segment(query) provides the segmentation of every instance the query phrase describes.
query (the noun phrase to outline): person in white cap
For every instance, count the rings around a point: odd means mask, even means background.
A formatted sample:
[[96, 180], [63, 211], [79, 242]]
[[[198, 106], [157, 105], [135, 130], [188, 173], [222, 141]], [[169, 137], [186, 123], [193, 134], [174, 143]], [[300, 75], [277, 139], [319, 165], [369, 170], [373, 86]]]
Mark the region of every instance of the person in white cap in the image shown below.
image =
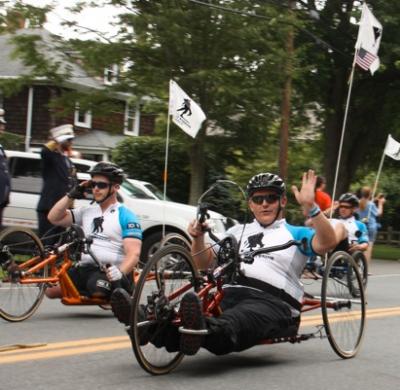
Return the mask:
[[[8, 169], [8, 165], [7, 158], [2, 145], [0, 143], [0, 229], [2, 226], [2, 218], [4, 209], [9, 202], [9, 197], [11, 185], [11, 178]], [[6, 122], [4, 118], [4, 113], [5, 115], [4, 109], [0, 109], [0, 134], [4, 132], [5, 128]]]
[[[76, 172], [73, 164], [70, 159], [66, 156], [66, 152], [70, 149], [74, 136], [73, 126], [70, 124], [66, 124], [50, 129], [51, 140], [43, 146], [41, 152], [43, 185], [39, 202], [37, 207], [39, 230], [39, 235], [43, 240], [43, 236], [53, 236], [62, 231], [63, 229], [59, 227], [55, 227], [48, 221], [47, 214], [55, 203], [65, 195], [76, 183]], [[45, 245], [50, 245], [58, 240], [56, 236], [43, 241]]]

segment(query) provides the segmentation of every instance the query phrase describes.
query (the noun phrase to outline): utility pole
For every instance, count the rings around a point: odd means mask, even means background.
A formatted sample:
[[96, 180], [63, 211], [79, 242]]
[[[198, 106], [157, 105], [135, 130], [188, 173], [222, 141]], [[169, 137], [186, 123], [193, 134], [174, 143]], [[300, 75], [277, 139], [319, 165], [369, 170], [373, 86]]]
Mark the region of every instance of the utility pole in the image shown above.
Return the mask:
[[[288, 149], [289, 131], [291, 107], [292, 83], [292, 73], [294, 49], [294, 27], [290, 24], [287, 34], [285, 46], [286, 50], [286, 61], [284, 65], [284, 83], [282, 96], [281, 111], [280, 138], [279, 165], [279, 175], [285, 180], [287, 179], [288, 167]], [[289, 16], [292, 16], [295, 5], [295, 0], [289, 0], [288, 6], [289, 8]]]

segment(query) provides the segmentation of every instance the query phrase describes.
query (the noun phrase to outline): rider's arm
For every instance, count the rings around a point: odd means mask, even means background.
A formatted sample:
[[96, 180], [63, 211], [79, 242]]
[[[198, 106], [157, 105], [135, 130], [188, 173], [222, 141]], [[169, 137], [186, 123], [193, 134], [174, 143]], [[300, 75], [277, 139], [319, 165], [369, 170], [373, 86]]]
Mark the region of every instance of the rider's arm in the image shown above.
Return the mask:
[[138, 263], [141, 250], [142, 240], [135, 238], [129, 238], [131, 237], [123, 239], [123, 244], [125, 256], [119, 268], [122, 273], [127, 275], [132, 272], [134, 268]]
[[72, 225], [73, 221], [72, 215], [69, 210], [72, 206], [74, 200], [66, 195], [62, 198], [53, 206], [48, 215], [48, 221], [54, 225], [65, 227], [68, 227]]
[[322, 212], [318, 212], [319, 208], [314, 202], [315, 198], [315, 190], [316, 176], [314, 171], [310, 170], [303, 174], [301, 191], [299, 191], [296, 186], [292, 187], [296, 199], [303, 208], [305, 215], [308, 215], [312, 220], [313, 226], [315, 230], [315, 234], [312, 240], [312, 246], [314, 251], [319, 254], [323, 254], [334, 248], [337, 244], [337, 241], [334, 230], [326, 217]]
[[188, 232], [192, 239], [191, 253], [195, 264], [199, 270], [204, 270], [208, 268], [212, 265], [214, 258], [214, 254], [210, 246], [206, 246], [204, 233], [205, 233], [204, 229], [206, 226], [206, 224], [202, 224], [195, 220], [190, 223], [188, 228]]

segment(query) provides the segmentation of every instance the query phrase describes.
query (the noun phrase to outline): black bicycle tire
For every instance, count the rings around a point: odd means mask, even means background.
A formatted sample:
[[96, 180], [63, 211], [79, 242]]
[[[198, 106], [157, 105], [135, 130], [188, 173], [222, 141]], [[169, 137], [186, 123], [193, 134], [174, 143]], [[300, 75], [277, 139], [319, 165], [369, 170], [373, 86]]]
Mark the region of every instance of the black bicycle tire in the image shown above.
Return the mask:
[[[344, 359], [353, 358], [357, 353], [361, 345], [365, 328], [365, 319], [366, 313], [365, 306], [366, 306], [364, 289], [362, 284], [362, 280], [356, 264], [353, 258], [345, 252], [340, 251], [334, 253], [328, 260], [325, 269], [322, 282], [321, 293], [321, 307], [324, 325], [328, 340], [332, 348], [337, 355]], [[359, 296], [361, 311], [360, 326], [358, 334], [355, 339], [353, 348], [350, 350], [344, 350], [339, 344], [335, 338], [334, 330], [332, 330], [330, 318], [331, 309], [327, 308], [327, 294], [328, 284], [332, 269], [339, 258], [344, 258], [349, 264], [355, 272], [357, 281], [360, 287], [360, 296]], [[340, 322], [340, 320], [336, 322]]]
[[[36, 298], [32, 304], [23, 314], [19, 315], [13, 315], [4, 311], [4, 309], [0, 308], [0, 317], [10, 322], [20, 322], [25, 320], [29, 318], [33, 315], [40, 305], [43, 299], [45, 292], [46, 286], [44, 282], [40, 286], [39, 292]], [[20, 227], [11, 227], [4, 230], [0, 233], [0, 244], [4, 239], [8, 235], [19, 233], [24, 234], [28, 236], [34, 241], [38, 248], [40, 252], [40, 256], [44, 258], [44, 249], [43, 245], [41, 241], [38, 237], [31, 229]], [[43, 269], [44, 275], [43, 273], [44, 278], [48, 273], [48, 266], [46, 265]]]
[[[140, 303], [140, 300], [144, 285], [152, 270], [158, 261], [170, 253], [179, 253], [188, 262], [191, 269], [193, 281], [198, 278], [198, 273], [191, 257], [190, 252], [180, 245], [167, 245], [156, 252], [146, 264], [135, 287], [132, 303], [131, 315], [131, 319], [130, 321], [132, 333], [131, 340], [134, 353], [139, 364], [143, 369], [153, 375], [163, 375], [168, 373], [177, 367], [182, 360], [184, 356], [181, 352], [177, 352], [174, 358], [169, 363], [162, 366], [155, 366], [148, 361], [142, 353], [137, 328], [137, 324], [138, 320], [137, 315], [137, 308]], [[159, 282], [157, 279], [157, 283], [159, 286]]]

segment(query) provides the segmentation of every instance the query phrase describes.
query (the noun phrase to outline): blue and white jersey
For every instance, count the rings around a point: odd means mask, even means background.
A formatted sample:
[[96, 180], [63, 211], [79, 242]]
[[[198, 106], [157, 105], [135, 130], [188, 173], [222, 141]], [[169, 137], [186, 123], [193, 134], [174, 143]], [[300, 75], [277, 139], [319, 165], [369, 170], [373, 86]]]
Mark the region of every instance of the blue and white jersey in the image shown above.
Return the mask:
[[[82, 227], [86, 236], [93, 239], [91, 250], [102, 264], [120, 265], [124, 257], [123, 239], [130, 238], [142, 239], [142, 232], [138, 217], [129, 209], [124, 205], [117, 202], [113, 204], [103, 213], [100, 206], [96, 204], [90, 206], [86, 206], [71, 210], [74, 222]], [[89, 254], [82, 254], [81, 264], [91, 264], [94, 262]]]
[[358, 220], [353, 216], [345, 219], [331, 219], [330, 221], [333, 227], [338, 223], [342, 223], [344, 226], [348, 234], [348, 240], [350, 244], [356, 243], [358, 244], [365, 243], [369, 243], [368, 232], [366, 225], [362, 222]]
[[282, 245], [292, 240], [303, 241], [305, 246], [292, 246], [286, 249], [256, 256], [252, 264], [241, 263], [241, 270], [245, 276], [257, 279], [283, 290], [301, 303], [303, 297], [304, 291], [300, 278], [308, 257], [317, 254], [312, 250], [311, 241], [315, 234], [314, 229], [307, 227], [289, 225], [284, 218], [267, 227], [263, 227], [260, 223], [255, 220], [250, 224], [246, 225], [243, 233], [243, 225], [237, 225], [229, 229], [227, 233], [235, 236], [237, 240], [241, 239], [240, 251], [241, 253], [265, 247], [270, 247], [278, 245]]

